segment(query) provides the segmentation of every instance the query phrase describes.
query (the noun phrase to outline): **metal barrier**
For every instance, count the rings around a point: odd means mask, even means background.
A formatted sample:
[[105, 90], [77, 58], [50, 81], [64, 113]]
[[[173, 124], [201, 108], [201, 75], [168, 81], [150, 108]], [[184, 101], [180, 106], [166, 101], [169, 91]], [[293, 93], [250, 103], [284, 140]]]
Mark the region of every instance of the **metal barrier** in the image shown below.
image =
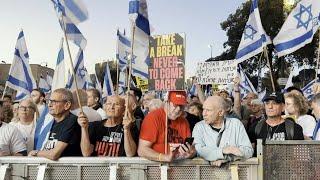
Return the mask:
[[263, 175], [264, 179], [268, 180], [297, 179], [309, 180], [310, 179], [320, 179], [320, 141], [313, 141], [309, 140], [301, 141], [292, 141], [267, 141], [263, 147], [263, 168], [264, 166]]
[[191, 160], [185, 160], [168, 164], [166, 163], [162, 164], [158, 162], [150, 161], [143, 158], [136, 157], [130, 158], [123, 157], [119, 158], [95, 157], [82, 158], [74, 157], [69, 157], [61, 158], [57, 161], [52, 161], [44, 158], [30, 157], [1, 157], [0, 160], [1, 170], [3, 170], [6, 177], [1, 178], [1, 173], [0, 175], [0, 179], [33, 179], [68, 180], [82, 179], [103, 180], [107, 179], [112, 180], [120, 179], [129, 180], [143, 179], [154, 180], [164, 180], [168, 179], [172, 180], [179, 179], [189, 180], [206, 179], [233, 179], [256, 180], [258, 175], [258, 158], [252, 158], [245, 161], [237, 161], [219, 168], [210, 166], [208, 162], [200, 158], [195, 158]]

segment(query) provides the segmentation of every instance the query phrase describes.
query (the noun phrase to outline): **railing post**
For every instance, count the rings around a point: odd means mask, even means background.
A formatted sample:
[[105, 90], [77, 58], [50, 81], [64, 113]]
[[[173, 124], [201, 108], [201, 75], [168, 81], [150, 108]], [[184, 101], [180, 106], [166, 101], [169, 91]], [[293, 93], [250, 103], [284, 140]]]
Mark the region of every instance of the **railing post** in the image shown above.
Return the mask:
[[46, 164], [42, 164], [41, 166], [41, 163], [38, 167], [37, 180], [44, 180], [45, 176], [45, 173], [47, 166]]
[[256, 144], [257, 150], [258, 166], [258, 180], [263, 180], [263, 148], [262, 139], [257, 139], [257, 146]]
[[0, 180], [4, 180], [6, 176], [7, 171], [9, 168], [9, 164], [1, 164], [0, 169]]
[[160, 164], [161, 174], [161, 180], [167, 180], [168, 178], [168, 164], [162, 164], [161, 166]]
[[130, 174], [130, 179], [134, 180], [138, 179], [141, 180], [145, 180], [147, 179], [146, 175], [145, 170], [147, 170], [147, 166], [144, 164], [133, 164], [131, 165]]
[[238, 165], [236, 164], [231, 164], [230, 167], [231, 175], [231, 179], [234, 180], [239, 180], [238, 169]]
[[116, 164], [110, 164], [110, 171], [109, 180], [116, 180], [117, 178], [117, 173], [118, 165]]

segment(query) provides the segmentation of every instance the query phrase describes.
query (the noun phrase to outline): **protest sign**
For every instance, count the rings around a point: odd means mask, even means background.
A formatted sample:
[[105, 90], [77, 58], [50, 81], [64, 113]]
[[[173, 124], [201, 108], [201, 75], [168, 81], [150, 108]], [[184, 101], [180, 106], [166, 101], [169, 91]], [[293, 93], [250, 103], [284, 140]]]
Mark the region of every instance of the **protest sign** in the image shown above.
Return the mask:
[[233, 79], [237, 76], [237, 63], [233, 60], [224, 60], [226, 61], [221, 61], [203, 62], [199, 62], [197, 68], [196, 72], [197, 82], [200, 84], [229, 84], [233, 83]]
[[184, 90], [184, 80], [185, 72], [184, 68], [185, 60], [185, 55], [184, 34], [174, 33], [175, 34], [161, 35], [157, 35], [150, 38], [150, 45], [149, 56], [150, 60], [149, 69], [149, 77], [148, 84], [149, 90], [161, 91], [166, 90], [164, 91], [173, 90]]
[[137, 87], [141, 89], [142, 92], [144, 92], [148, 91], [148, 80], [147, 79], [143, 79], [137, 76], [136, 75], [136, 79]]

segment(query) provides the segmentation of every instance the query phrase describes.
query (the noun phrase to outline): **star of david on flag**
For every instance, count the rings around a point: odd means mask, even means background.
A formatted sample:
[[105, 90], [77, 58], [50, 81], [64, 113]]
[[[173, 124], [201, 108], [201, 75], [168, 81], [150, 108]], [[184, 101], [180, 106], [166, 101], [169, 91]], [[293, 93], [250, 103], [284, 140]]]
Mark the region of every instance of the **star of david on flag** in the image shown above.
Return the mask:
[[254, 92], [252, 93], [258, 94], [249, 79], [243, 71], [242, 67], [239, 64], [238, 69], [238, 75], [240, 79], [240, 85], [239, 83], [241, 98], [245, 97], [249, 92]]
[[265, 46], [271, 43], [271, 41], [268, 35], [266, 34], [261, 22], [258, 6], [258, 0], [252, 0], [252, 1], [249, 18], [244, 29], [240, 44], [239, 45], [236, 56], [237, 62], [240, 63], [256, 55], [261, 52]]
[[289, 54], [299, 49], [312, 41], [314, 35], [319, 28], [319, 24], [320, 4], [320, 0], [301, 0], [297, 5], [291, 12], [284, 23], [280, 31], [274, 39], [273, 41], [275, 46], [275, 48], [279, 57]]

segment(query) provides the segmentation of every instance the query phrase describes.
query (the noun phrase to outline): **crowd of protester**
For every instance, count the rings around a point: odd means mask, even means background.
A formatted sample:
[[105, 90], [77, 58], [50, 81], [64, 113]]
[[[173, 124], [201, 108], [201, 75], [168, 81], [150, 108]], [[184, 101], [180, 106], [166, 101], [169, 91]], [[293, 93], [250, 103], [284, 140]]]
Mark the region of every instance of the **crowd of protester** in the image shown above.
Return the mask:
[[[124, 96], [113, 95], [108, 97], [103, 101], [99, 91], [95, 89], [73, 91], [65, 89], [55, 89], [47, 100], [43, 92], [37, 89], [32, 90], [31, 97], [18, 102], [13, 102], [10, 95], [5, 95], [0, 102], [0, 156], [36, 156], [55, 160], [65, 156], [107, 156], [112, 157], [125, 156], [129, 157], [138, 156], [154, 161], [165, 162], [170, 162], [178, 160], [200, 157], [210, 162], [214, 166], [220, 166], [224, 163], [240, 159], [246, 159], [255, 155], [257, 139], [268, 140], [320, 140], [320, 134], [318, 130], [320, 126], [320, 95], [316, 92], [309, 102], [300, 90], [294, 87], [287, 89], [286, 93], [276, 92], [270, 92], [263, 99], [259, 99], [257, 94], [249, 93], [241, 97], [239, 86], [239, 80], [236, 77], [232, 96], [225, 90], [214, 92], [212, 96], [205, 96], [200, 85], [196, 85], [197, 95], [188, 96], [185, 91], [169, 91], [165, 97], [159, 98], [152, 92], [143, 93], [137, 88], [131, 88], [130, 92]], [[44, 144], [40, 149], [35, 148], [35, 139], [39, 139], [35, 133], [43, 113], [48, 113], [54, 120]]]

